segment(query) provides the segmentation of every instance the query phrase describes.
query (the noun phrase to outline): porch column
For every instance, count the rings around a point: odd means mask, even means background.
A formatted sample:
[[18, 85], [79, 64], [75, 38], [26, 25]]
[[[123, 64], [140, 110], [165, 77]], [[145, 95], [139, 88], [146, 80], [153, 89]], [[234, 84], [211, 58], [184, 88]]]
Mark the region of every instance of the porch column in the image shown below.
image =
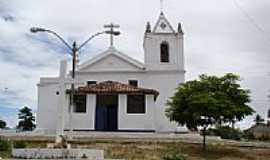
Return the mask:
[[95, 130], [95, 126], [96, 110], [96, 97], [98, 97], [94, 94], [87, 94], [87, 115], [89, 115], [90, 121], [89, 120], [90, 125], [89, 125], [91, 130]]
[[151, 128], [155, 130], [156, 130], [156, 126], [155, 128], [156, 125], [155, 122], [156, 124], [155, 118], [156, 120], [155, 114], [156, 116], [156, 109], [155, 104], [154, 95], [145, 95], [145, 102], [146, 108], [146, 112], [149, 118], [150, 123], [152, 127]]
[[118, 97], [118, 128], [119, 130], [123, 129], [127, 129], [122, 127], [126, 126], [126, 123], [128, 123], [125, 118], [127, 113], [127, 95], [125, 94], [119, 94]]

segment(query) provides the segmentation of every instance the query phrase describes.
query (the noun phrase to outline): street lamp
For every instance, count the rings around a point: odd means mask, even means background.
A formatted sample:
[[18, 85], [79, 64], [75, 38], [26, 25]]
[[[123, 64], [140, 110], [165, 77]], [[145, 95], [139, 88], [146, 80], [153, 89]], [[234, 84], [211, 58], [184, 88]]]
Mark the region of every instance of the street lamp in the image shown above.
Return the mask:
[[72, 108], [73, 105], [74, 107], [74, 97], [75, 87], [74, 87], [76, 64], [76, 53], [82, 49], [85, 45], [95, 37], [102, 34], [110, 34], [112, 38], [112, 36], [116, 36], [120, 35], [120, 33], [119, 31], [115, 31], [112, 29], [116, 26], [112, 25], [111, 24], [111, 29], [106, 31], [98, 32], [94, 34], [91, 36], [79, 46], [77, 47], [76, 41], [73, 42], [72, 46], [67, 43], [60, 35], [55, 32], [51, 30], [46, 29], [38, 27], [32, 27], [30, 30], [32, 33], [45, 32], [52, 34], [58, 38], [69, 50], [71, 55], [72, 55], [72, 75], [71, 73], [72, 81], [71, 85], [70, 102], [70, 106], [69, 111], [71, 114]]

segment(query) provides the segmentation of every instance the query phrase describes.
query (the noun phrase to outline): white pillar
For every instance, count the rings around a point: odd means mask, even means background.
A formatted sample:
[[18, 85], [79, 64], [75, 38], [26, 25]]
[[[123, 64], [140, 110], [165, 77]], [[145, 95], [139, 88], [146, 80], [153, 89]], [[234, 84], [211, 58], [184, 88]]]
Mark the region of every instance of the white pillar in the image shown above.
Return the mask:
[[61, 142], [61, 135], [64, 135], [64, 113], [63, 115], [64, 110], [63, 110], [65, 106], [66, 94], [66, 88], [65, 83], [67, 68], [67, 62], [66, 60], [62, 60], [60, 63], [59, 83], [58, 99], [57, 114], [57, 120], [56, 137], [56, 143]]

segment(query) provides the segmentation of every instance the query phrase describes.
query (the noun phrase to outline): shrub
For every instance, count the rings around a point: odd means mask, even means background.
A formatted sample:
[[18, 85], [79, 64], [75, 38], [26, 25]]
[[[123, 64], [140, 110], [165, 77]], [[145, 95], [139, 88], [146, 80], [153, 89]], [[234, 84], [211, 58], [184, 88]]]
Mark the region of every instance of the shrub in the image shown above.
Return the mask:
[[25, 142], [21, 141], [14, 141], [13, 144], [13, 148], [26, 148], [26, 146], [27, 146]]
[[236, 140], [240, 140], [244, 135], [240, 130], [232, 128], [228, 126], [218, 126], [217, 128], [213, 129], [212, 128], [208, 129], [207, 134], [208, 135], [212, 135], [219, 136], [223, 139], [229, 139]]
[[11, 149], [11, 143], [7, 140], [3, 138], [0, 138], [0, 151], [10, 151]]
[[270, 136], [266, 134], [262, 134], [259, 138], [258, 136], [258, 140], [261, 141], [269, 141], [270, 140]]
[[170, 153], [166, 154], [163, 158], [163, 160], [186, 160], [186, 156], [181, 153], [177, 152], [179, 153], [175, 152], [174, 153]]
[[243, 135], [245, 139], [251, 140], [255, 140], [256, 139], [253, 133], [246, 131], [244, 131], [244, 135]]
[[220, 126], [222, 127], [218, 127], [217, 130], [217, 131], [219, 135], [222, 139], [230, 139], [237, 140], [241, 140], [242, 136], [243, 138], [243, 134], [239, 129], [235, 129], [228, 126]]
[[216, 129], [210, 128], [206, 130], [205, 134], [208, 136], [216, 136]]

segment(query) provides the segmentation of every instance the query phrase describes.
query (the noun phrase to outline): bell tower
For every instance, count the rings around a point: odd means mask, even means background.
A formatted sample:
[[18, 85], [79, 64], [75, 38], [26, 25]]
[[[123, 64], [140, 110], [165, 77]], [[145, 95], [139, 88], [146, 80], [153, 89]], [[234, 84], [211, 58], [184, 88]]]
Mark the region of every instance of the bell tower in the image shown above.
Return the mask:
[[155, 25], [152, 30], [150, 22], [147, 23], [145, 32], [144, 37], [144, 58], [146, 70], [153, 71], [184, 71], [184, 64], [183, 41], [183, 33], [182, 28], [180, 23], [179, 23], [176, 31], [165, 16], [163, 12], [161, 12], [157, 21]]

